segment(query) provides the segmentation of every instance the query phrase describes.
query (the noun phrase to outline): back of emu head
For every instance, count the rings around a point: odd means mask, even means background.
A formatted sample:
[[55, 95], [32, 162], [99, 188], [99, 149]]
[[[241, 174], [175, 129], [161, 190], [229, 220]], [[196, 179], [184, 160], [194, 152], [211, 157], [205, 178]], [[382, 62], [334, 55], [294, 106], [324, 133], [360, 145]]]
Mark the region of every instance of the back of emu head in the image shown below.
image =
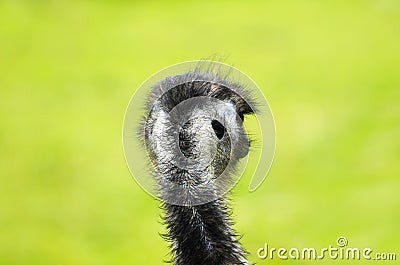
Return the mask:
[[[249, 141], [243, 129], [243, 123], [244, 115], [253, 113], [252, 103], [241, 86], [219, 78], [215, 75], [194, 72], [167, 78], [154, 86], [149, 97], [147, 106], [148, 116], [144, 122], [144, 139], [159, 185], [161, 182], [161, 189], [167, 189], [172, 187], [163, 187], [163, 183], [175, 183], [188, 188], [217, 179], [224, 174], [229, 175], [239, 159], [247, 155], [249, 148]], [[229, 178], [220, 178], [224, 182], [229, 182]]]

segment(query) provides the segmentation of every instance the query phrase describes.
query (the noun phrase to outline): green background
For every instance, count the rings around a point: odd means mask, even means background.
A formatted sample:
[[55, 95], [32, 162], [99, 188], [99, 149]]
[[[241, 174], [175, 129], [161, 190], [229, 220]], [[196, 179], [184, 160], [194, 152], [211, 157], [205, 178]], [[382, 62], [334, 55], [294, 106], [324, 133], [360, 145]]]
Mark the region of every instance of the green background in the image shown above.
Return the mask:
[[[123, 116], [131, 95], [146, 78], [163, 68], [183, 61], [220, 56], [250, 76], [263, 91], [269, 102], [275, 117], [277, 138], [276, 156], [271, 171], [262, 186], [254, 194], [247, 191], [250, 176], [244, 176], [233, 192], [233, 216], [250, 260], [259, 264], [315, 264], [311, 261], [259, 260], [255, 254], [266, 242], [272, 247], [299, 248], [336, 246], [337, 236], [346, 236], [350, 247], [370, 247], [376, 252], [396, 252], [399, 260], [400, 177], [400, 2], [395, 0], [331, 1], [243, 1], [199, 2], [61, 1], [0, 1], [0, 265], [42, 264], [74, 265], [85, 264], [161, 264], [163, 259], [169, 259], [167, 245], [157, 233], [165, 231], [161, 224], [159, 203], [143, 191], [131, 177], [125, 163], [121, 140]], [[338, 264], [342, 261], [325, 258], [319, 264]], [[346, 264], [376, 264], [380, 262], [360, 260]]]

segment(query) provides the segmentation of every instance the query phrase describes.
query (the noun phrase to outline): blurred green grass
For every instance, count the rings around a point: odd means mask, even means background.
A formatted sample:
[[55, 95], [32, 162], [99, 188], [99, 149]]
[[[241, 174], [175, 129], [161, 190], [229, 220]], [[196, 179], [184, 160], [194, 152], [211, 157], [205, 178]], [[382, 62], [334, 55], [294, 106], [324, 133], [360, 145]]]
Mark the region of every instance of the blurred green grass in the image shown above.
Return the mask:
[[[274, 114], [277, 128], [277, 149], [272, 169], [265, 183], [254, 194], [246, 191], [251, 176], [245, 176], [235, 189], [233, 207], [237, 230], [244, 235], [242, 241], [252, 261], [262, 264], [293, 264], [289, 261], [271, 260], [263, 261], [256, 258], [256, 251], [266, 242], [275, 247], [328, 247], [340, 235], [347, 236], [350, 247], [368, 247], [381, 252], [398, 252], [400, 232], [397, 227], [400, 216], [400, 140], [400, 3], [394, 0], [366, 1], [223, 1], [214, 3], [188, 2], [70, 1], [4, 1], [0, 3], [0, 176], [0, 263], [6, 265], [35, 264], [159, 264], [168, 257], [167, 244], [157, 234], [163, 231], [159, 216], [158, 203], [141, 190], [128, 174], [122, 150], [121, 130], [124, 111], [133, 92], [150, 75], [171, 64], [223, 54], [226, 60], [246, 73], [256, 81], [267, 97]], [[338, 262], [325, 259], [320, 264], [332, 264]], [[295, 264], [310, 264], [306, 260]]]

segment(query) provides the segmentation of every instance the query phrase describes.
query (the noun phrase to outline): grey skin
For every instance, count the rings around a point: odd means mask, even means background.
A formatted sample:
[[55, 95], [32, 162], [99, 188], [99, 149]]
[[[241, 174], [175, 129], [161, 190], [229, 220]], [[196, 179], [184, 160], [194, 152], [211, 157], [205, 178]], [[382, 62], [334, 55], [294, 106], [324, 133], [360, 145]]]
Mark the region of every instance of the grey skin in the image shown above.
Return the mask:
[[248, 155], [249, 141], [243, 129], [244, 115], [253, 113], [254, 105], [246, 92], [240, 85], [232, 83], [215, 75], [193, 71], [189, 73], [167, 78], [154, 86], [149, 97], [147, 107], [148, 116], [143, 119], [140, 136], [148, 152], [154, 177], [165, 214], [163, 217], [168, 233], [163, 237], [170, 242], [172, 261], [175, 265], [204, 264], [218, 265], [233, 264], [249, 264], [245, 257], [246, 252], [242, 248], [232, 227], [226, 195], [234, 183], [233, 177], [238, 160]]

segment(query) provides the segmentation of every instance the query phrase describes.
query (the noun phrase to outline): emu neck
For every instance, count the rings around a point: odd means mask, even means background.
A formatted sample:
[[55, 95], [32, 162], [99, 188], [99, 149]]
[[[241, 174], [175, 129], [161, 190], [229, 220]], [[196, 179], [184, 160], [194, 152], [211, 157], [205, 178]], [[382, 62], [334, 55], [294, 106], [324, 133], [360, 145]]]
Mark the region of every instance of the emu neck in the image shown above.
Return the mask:
[[226, 204], [222, 199], [220, 199], [206, 204], [194, 206], [180, 206], [164, 203], [164, 208], [166, 213], [165, 217], [168, 233], [167, 237], [170, 239], [171, 243], [174, 264], [179, 265], [195, 265], [200, 264], [217, 265], [240, 264], [248, 264], [244, 257], [244, 253], [237, 240], [231, 225]]

